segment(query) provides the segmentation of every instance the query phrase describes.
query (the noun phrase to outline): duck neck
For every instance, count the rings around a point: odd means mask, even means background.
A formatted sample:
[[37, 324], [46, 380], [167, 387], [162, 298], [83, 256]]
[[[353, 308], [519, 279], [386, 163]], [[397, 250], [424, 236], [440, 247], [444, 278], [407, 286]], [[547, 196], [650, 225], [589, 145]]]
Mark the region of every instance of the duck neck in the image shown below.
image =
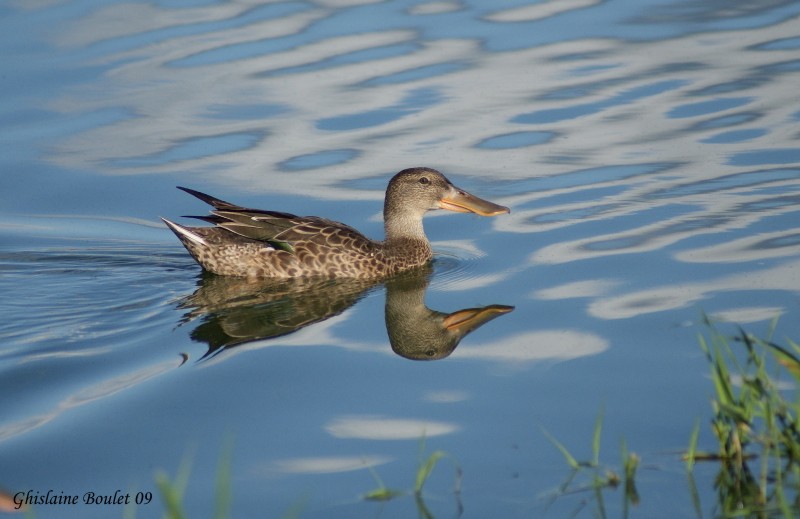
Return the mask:
[[414, 255], [423, 255], [428, 259], [431, 255], [431, 248], [424, 231], [421, 215], [391, 212], [384, 209], [385, 247], [391, 253], [407, 256]]

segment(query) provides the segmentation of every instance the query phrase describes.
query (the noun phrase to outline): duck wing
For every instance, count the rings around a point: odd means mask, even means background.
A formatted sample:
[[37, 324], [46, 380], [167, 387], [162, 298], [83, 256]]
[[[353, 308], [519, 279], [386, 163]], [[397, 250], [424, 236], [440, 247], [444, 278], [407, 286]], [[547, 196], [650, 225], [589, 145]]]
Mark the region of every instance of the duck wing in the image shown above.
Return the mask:
[[241, 207], [192, 189], [178, 186], [178, 188], [196, 197], [212, 206], [211, 216], [190, 216], [213, 224], [236, 234], [253, 240], [265, 242], [278, 249], [294, 253], [297, 246], [308, 247], [309, 243], [334, 248], [344, 246], [355, 248], [361, 248], [372, 242], [357, 230], [344, 224], [315, 216], [299, 216], [289, 213]]

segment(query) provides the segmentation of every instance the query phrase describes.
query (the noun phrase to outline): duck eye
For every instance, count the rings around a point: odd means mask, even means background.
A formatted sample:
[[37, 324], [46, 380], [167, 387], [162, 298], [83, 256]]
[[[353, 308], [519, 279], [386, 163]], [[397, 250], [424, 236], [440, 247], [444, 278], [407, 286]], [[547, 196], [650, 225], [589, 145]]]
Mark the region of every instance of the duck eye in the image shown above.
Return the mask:
[[425, 185], [429, 184], [430, 182], [430, 180], [426, 177], [422, 177], [419, 179], [419, 183]]

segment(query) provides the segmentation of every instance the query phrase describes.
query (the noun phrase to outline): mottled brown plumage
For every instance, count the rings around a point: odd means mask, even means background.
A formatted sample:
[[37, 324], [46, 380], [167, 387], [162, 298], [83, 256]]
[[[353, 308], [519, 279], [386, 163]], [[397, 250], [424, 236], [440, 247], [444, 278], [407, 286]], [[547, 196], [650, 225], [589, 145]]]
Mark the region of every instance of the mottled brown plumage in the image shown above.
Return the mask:
[[431, 259], [432, 253], [422, 225], [422, 217], [427, 211], [441, 208], [459, 212], [471, 212], [486, 216], [508, 213], [509, 209], [478, 198], [455, 187], [438, 171], [428, 168], [410, 168], [397, 173], [388, 184], [384, 205], [384, 223], [386, 239], [382, 242], [372, 240], [347, 225], [315, 216], [300, 217], [289, 213], [244, 208], [187, 188], [180, 188], [212, 206], [211, 216], [194, 217], [216, 225], [212, 227], [186, 227], [162, 218], [200, 265], [205, 269], [216, 274], [251, 277], [289, 278], [318, 276], [326, 277], [379, 278], [422, 265]]

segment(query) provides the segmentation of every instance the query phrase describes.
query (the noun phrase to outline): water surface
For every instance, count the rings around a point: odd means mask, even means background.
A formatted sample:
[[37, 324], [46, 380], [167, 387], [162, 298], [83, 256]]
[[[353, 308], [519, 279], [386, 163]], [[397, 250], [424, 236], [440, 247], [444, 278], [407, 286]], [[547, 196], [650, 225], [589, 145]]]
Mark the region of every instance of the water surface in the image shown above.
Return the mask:
[[[193, 460], [185, 504], [191, 517], [209, 515], [219, 457], [231, 441], [232, 516], [279, 516], [299, 505], [301, 518], [370, 516], [519, 517], [572, 514], [585, 496], [547, 499], [569, 473], [543, 429], [587, 459], [596, 415], [604, 409], [603, 459], [615, 466], [621, 437], [644, 459], [638, 478], [641, 517], [697, 517], [679, 457], [695, 422], [710, 417], [708, 368], [697, 344], [702, 312], [762, 334], [779, 315], [778, 336], [799, 338], [800, 232], [797, 225], [800, 184], [798, 2], [592, 1], [518, 2], [326, 0], [314, 2], [98, 1], [8, 1], [0, 10], [0, 51], [3, 57], [0, 145], [0, 373], [3, 392], [0, 443], [5, 492], [154, 492], [157, 469], [174, 475], [183, 458]], [[396, 170], [417, 165], [436, 167], [465, 189], [513, 209], [498, 218], [433, 214], [425, 222], [437, 256], [430, 273], [408, 285], [324, 286], [324, 304], [281, 288], [222, 281], [203, 275], [158, 218], [202, 213], [206, 208], [173, 187], [183, 184], [243, 205], [334, 218], [379, 239], [382, 190]], [[404, 317], [434, 324], [462, 309], [509, 308], [456, 342], [422, 349], [397, 337]], [[446, 450], [419, 502], [408, 496], [377, 504], [360, 498], [376, 486], [371, 469], [391, 488], [411, 490], [422, 437], [427, 451]], [[121, 505], [36, 506], [36, 517], [122, 517]], [[703, 514], [714, 511], [713, 467], [699, 467], [696, 474]], [[162, 516], [160, 499], [136, 507], [137, 518]], [[605, 501], [609, 516], [621, 516], [621, 495]], [[713, 449], [711, 432], [703, 428], [700, 444]]]

